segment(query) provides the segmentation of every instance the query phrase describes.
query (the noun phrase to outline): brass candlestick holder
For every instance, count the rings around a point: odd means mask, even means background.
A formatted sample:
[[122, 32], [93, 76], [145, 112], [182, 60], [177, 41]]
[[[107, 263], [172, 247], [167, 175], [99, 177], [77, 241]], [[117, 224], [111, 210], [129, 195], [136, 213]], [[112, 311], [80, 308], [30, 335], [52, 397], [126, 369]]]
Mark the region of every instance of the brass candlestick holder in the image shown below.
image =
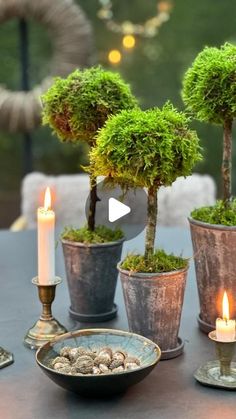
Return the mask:
[[13, 354], [7, 351], [1, 347], [0, 348], [0, 369], [1, 369], [13, 363], [14, 361], [14, 359]]
[[221, 342], [217, 340], [216, 335], [216, 331], [212, 331], [208, 335], [211, 341], [215, 342], [216, 348], [216, 352], [218, 360], [211, 361], [202, 366], [195, 372], [195, 376], [196, 380], [205, 385], [227, 389], [236, 390], [236, 362], [232, 362], [235, 351], [236, 344], [236, 340], [228, 342]]
[[45, 343], [53, 339], [57, 336], [63, 334], [67, 332], [66, 328], [63, 326], [53, 317], [51, 307], [54, 300], [55, 299], [56, 287], [58, 285], [62, 282], [62, 279], [56, 276], [52, 284], [44, 285], [39, 284], [38, 277], [32, 278], [32, 283], [38, 287], [38, 292], [39, 298], [42, 304], [42, 313], [39, 319], [31, 329], [27, 333], [24, 339], [24, 344], [31, 349], [36, 349], [40, 347]]

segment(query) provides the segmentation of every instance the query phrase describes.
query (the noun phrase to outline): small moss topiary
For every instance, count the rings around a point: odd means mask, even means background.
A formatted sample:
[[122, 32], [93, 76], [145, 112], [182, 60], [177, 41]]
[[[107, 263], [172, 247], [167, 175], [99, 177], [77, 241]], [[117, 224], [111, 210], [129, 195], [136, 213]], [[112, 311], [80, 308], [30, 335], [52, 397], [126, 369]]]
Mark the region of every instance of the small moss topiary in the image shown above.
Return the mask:
[[56, 134], [62, 141], [76, 143], [82, 140], [88, 142], [91, 147], [97, 142], [95, 136], [98, 129], [102, 127], [109, 116], [118, 112], [123, 109], [129, 109], [137, 106], [137, 102], [135, 98], [131, 93], [129, 85], [125, 83], [119, 74], [104, 70], [99, 66], [83, 70], [76, 70], [65, 79], [57, 77], [52, 86], [42, 97], [43, 105], [43, 123], [51, 126]]
[[192, 65], [186, 73], [183, 82], [183, 89], [182, 93], [183, 99], [188, 111], [198, 120], [212, 123], [222, 125], [224, 133], [223, 146], [222, 172], [223, 188], [223, 200], [226, 207], [230, 205], [231, 195], [231, 186], [232, 146], [232, 125], [236, 115], [236, 46], [228, 43], [218, 48], [211, 48], [207, 47], [197, 56]]
[[187, 268], [188, 264], [188, 260], [181, 257], [177, 257], [172, 254], [166, 254], [164, 250], [160, 249], [155, 251], [153, 255], [151, 255], [147, 258], [141, 255], [129, 254], [121, 264], [121, 269], [128, 270], [132, 272], [153, 273], [160, 273], [169, 272], [173, 271]]
[[214, 206], [203, 207], [192, 211], [191, 216], [196, 220], [212, 224], [230, 226], [236, 226], [236, 199], [235, 199], [226, 207], [223, 200], [218, 200]]
[[145, 111], [139, 109], [125, 110], [109, 119], [98, 134], [96, 147], [90, 152], [91, 162], [91, 170], [95, 176], [104, 175], [110, 177], [124, 188], [133, 187], [146, 187], [148, 191], [147, 223], [145, 249], [145, 259], [147, 263], [153, 259], [157, 217], [157, 192], [159, 187], [163, 185], [168, 186], [179, 176], [186, 176], [190, 174], [194, 164], [201, 159], [199, 141], [195, 131], [190, 130], [188, 125], [189, 121], [185, 114], [177, 110], [168, 102], [162, 109], [157, 108]]
[[104, 226], [97, 226], [94, 231], [88, 230], [87, 226], [79, 229], [65, 228], [61, 236], [62, 239], [71, 241], [75, 242], [95, 244], [111, 242], [123, 239], [124, 237], [123, 233], [120, 229], [112, 230]]
[[178, 111], [168, 102], [162, 109], [156, 108], [145, 111], [139, 109], [135, 109], [128, 111], [123, 111], [107, 121], [104, 128], [99, 131], [97, 147], [91, 151], [92, 170], [95, 175], [102, 175], [110, 176], [118, 181], [124, 182], [130, 185], [157, 189], [162, 185], [166, 186], [171, 184], [179, 176], [186, 176], [190, 174], [193, 166], [196, 162], [201, 159], [197, 135], [195, 131], [190, 130], [188, 126], [189, 120], [184, 113]]
[[[119, 74], [108, 71], [106, 71], [99, 66], [83, 70], [76, 70], [65, 79], [60, 78], [56, 78], [53, 85], [49, 89], [42, 97], [43, 107], [43, 123], [49, 125], [61, 141], [70, 142], [75, 144], [81, 141], [86, 141], [90, 147], [94, 147], [96, 143], [96, 136], [98, 129], [102, 127], [109, 116], [115, 114], [124, 109], [131, 109], [138, 104], [130, 89], [129, 85], [124, 82]], [[97, 190], [96, 177], [90, 174], [90, 200], [88, 224], [88, 229], [94, 232], [95, 226], [96, 203], [100, 200], [97, 196]], [[89, 173], [89, 166], [87, 170]]]

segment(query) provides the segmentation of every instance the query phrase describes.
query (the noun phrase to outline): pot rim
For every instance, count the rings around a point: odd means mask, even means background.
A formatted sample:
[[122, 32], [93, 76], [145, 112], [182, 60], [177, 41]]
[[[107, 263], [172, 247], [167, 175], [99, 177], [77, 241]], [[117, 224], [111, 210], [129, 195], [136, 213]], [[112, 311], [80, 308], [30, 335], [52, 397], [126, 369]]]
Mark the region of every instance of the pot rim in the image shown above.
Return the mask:
[[203, 228], [215, 230], [221, 230], [232, 231], [236, 231], [236, 226], [227, 226], [220, 224], [214, 224], [208, 223], [201, 221], [195, 219], [190, 216], [188, 218], [189, 223], [195, 225], [196, 225]]
[[60, 238], [61, 243], [67, 245], [74, 247], [93, 248], [100, 248], [118, 246], [116, 245], [122, 244], [125, 240], [125, 238], [120, 239], [116, 241], [107, 242], [105, 243], [89, 243], [77, 242]]
[[117, 265], [117, 268], [119, 272], [124, 274], [130, 277], [143, 278], [155, 278], [153, 277], [163, 278], [166, 276], [174, 276], [177, 274], [181, 273], [185, 273], [187, 272], [189, 268], [189, 263], [186, 267], [186, 268], [176, 270], [167, 272], [151, 273], [146, 273], [130, 271], [123, 269], [120, 266], [122, 262], [121, 260]]

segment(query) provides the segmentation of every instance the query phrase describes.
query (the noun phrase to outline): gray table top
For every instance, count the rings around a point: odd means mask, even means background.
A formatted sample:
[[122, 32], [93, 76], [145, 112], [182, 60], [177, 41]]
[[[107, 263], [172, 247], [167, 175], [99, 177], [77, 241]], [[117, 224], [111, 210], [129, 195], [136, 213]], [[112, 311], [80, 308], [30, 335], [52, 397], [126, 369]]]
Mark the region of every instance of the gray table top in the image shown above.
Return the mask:
[[[144, 381], [129, 389], [127, 393], [104, 400], [89, 400], [65, 391], [50, 381], [37, 366], [34, 359], [34, 353], [23, 346], [22, 341], [27, 330], [39, 316], [40, 310], [36, 290], [29, 280], [36, 274], [36, 233], [32, 231], [17, 233], [2, 231], [0, 235], [0, 281], [1, 285], [0, 302], [0, 345], [13, 352], [15, 357], [15, 363], [7, 368], [0, 370], [0, 419], [94, 419], [105, 418], [109, 419], [130, 418], [198, 419], [213, 418], [236, 419], [236, 400], [235, 393], [204, 387], [194, 381], [193, 372], [202, 363], [215, 358], [214, 348], [209, 339], [198, 330], [196, 319], [198, 312], [197, 294], [193, 267], [191, 265], [185, 297], [180, 336], [185, 340], [185, 353], [181, 357], [160, 363]], [[160, 228], [158, 244], [167, 250], [191, 256], [192, 252], [189, 231], [184, 229]], [[69, 299], [65, 281], [57, 290], [57, 296], [53, 309], [55, 315], [69, 330], [92, 325], [82, 325], [73, 323], [68, 316]], [[116, 298], [119, 308], [119, 314], [116, 320], [101, 324], [101, 326], [127, 330], [127, 322], [120, 285], [118, 283]], [[125, 244], [124, 253], [128, 250], [143, 251], [143, 234]], [[65, 277], [60, 244], [57, 250], [57, 272], [60, 276]]]

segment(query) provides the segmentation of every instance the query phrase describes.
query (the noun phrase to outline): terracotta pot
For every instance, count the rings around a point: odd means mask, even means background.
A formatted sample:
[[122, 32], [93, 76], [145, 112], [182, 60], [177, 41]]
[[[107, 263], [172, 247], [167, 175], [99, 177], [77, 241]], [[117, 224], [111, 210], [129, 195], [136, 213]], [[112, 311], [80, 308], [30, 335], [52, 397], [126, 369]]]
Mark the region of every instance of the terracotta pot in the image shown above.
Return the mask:
[[146, 274], [142, 273], [133, 273], [122, 269], [118, 266], [122, 283], [124, 297], [129, 326], [130, 331], [145, 336], [159, 345], [162, 352], [162, 359], [167, 359], [175, 357], [182, 353], [184, 344], [178, 336], [186, 282], [187, 272], [188, 268], [181, 270], [165, 273]]
[[117, 270], [117, 264], [120, 259], [122, 250], [123, 240], [102, 244], [88, 244], [80, 243], [64, 240], [62, 240], [63, 249], [67, 279], [71, 303], [69, 311], [71, 317], [81, 322], [97, 322], [109, 320], [115, 317], [117, 313], [117, 307], [114, 303], [114, 298], [117, 282], [118, 271]]
[[200, 329], [206, 334], [215, 329], [215, 322], [217, 317], [222, 317], [222, 303], [223, 293], [226, 289], [230, 302], [230, 314], [231, 318], [236, 318], [236, 259], [236, 227], [230, 227], [219, 225], [214, 225], [202, 222], [189, 218], [194, 254], [194, 258], [196, 275], [200, 305], [200, 313], [198, 319]]

